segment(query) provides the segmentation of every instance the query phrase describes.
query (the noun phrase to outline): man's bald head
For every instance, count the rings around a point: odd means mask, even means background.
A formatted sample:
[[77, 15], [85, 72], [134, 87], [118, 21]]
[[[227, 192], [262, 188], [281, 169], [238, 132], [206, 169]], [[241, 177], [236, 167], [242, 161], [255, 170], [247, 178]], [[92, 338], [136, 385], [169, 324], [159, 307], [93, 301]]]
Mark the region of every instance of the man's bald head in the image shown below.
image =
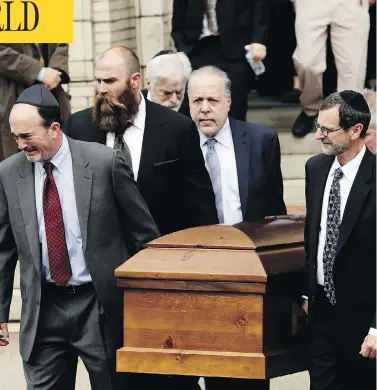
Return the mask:
[[115, 46], [105, 51], [105, 52], [100, 55], [98, 59], [98, 63], [104, 61], [109, 61], [119, 65], [123, 64], [125, 71], [130, 75], [136, 73], [140, 73], [140, 62], [138, 57], [134, 51], [129, 48], [125, 46]]

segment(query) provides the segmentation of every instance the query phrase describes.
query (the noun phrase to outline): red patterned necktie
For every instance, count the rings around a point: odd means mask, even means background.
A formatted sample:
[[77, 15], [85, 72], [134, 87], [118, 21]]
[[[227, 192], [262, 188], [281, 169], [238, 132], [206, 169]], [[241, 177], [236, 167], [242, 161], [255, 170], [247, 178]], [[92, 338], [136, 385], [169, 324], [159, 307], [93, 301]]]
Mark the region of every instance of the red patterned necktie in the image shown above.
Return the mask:
[[52, 162], [47, 162], [43, 165], [47, 175], [44, 182], [43, 193], [43, 209], [47, 242], [49, 262], [51, 277], [58, 285], [66, 286], [72, 275], [72, 271], [69, 258], [65, 235], [61, 205], [57, 188], [52, 172], [53, 166]]

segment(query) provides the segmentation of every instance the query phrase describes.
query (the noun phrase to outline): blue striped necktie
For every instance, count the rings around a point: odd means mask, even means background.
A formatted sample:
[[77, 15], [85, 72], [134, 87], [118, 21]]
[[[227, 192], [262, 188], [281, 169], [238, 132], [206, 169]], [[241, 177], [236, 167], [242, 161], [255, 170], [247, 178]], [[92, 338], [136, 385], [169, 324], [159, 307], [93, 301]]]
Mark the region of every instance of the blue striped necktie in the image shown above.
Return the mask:
[[218, 214], [218, 218], [220, 223], [224, 223], [223, 201], [222, 198], [221, 173], [220, 165], [217, 153], [215, 147], [217, 140], [213, 138], [209, 138], [206, 143], [207, 143], [208, 150], [206, 155], [206, 159], [207, 167], [212, 184], [215, 196], [217, 212]]

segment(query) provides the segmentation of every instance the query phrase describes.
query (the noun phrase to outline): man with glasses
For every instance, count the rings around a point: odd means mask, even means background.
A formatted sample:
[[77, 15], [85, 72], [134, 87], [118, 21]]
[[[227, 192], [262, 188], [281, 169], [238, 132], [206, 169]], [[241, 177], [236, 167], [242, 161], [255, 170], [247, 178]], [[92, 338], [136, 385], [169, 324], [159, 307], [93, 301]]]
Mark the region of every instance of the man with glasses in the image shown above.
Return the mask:
[[375, 156], [365, 147], [364, 140], [371, 116], [367, 102], [361, 94], [350, 90], [331, 95], [322, 102], [316, 124], [316, 139], [321, 142], [323, 153], [310, 159], [306, 165], [306, 198], [307, 212], [305, 232], [305, 242], [308, 278], [307, 290], [303, 307], [309, 316], [308, 320], [310, 336], [310, 360], [309, 371], [312, 390], [359, 389], [375, 389], [376, 325], [375, 315], [376, 309], [376, 201]]

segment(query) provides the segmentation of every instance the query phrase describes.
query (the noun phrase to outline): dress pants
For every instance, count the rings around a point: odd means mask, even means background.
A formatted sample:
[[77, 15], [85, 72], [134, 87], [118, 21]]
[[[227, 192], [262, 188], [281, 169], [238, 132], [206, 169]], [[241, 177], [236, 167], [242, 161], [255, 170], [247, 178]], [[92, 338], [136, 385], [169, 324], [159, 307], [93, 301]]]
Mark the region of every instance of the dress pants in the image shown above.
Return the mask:
[[361, 92], [364, 88], [366, 74], [368, 37], [370, 24], [368, 0], [295, 0], [296, 12], [295, 26], [297, 45], [293, 57], [297, 72], [302, 86], [301, 103], [306, 114], [311, 116], [317, 114], [323, 97], [323, 74], [326, 68], [326, 42], [329, 25], [332, 48], [334, 54], [338, 77], [337, 82], [337, 91], [349, 89]]
[[219, 36], [212, 36], [210, 37], [205, 37], [197, 42], [193, 51], [188, 54], [193, 70], [209, 65], [215, 66], [226, 72], [232, 84], [232, 90], [231, 97], [232, 101], [229, 115], [234, 118], [240, 120], [245, 121], [248, 107], [248, 95], [253, 74], [249, 65], [244, 57], [237, 60], [227, 60], [222, 52], [221, 44]]
[[313, 317], [310, 327], [309, 339], [310, 345], [310, 361], [309, 365], [310, 385], [310, 390], [376, 390], [376, 363], [375, 359], [364, 358], [359, 353], [361, 346], [361, 342], [354, 343], [354, 335], [346, 336], [341, 336], [345, 334], [340, 332], [336, 316], [336, 305], [332, 306], [323, 291], [323, 287], [318, 286], [317, 291]]
[[228, 378], [205, 378], [206, 390], [232, 390], [230, 389], [239, 390], [269, 390], [270, 386], [270, 380], [264, 380]]
[[116, 390], [126, 387], [126, 381], [121, 388], [123, 380], [115, 371], [115, 351], [121, 344], [121, 323], [113, 327], [103, 312], [92, 283], [78, 288], [75, 293], [64, 287], [46, 286], [42, 288], [42, 299], [36, 338], [30, 360], [23, 362], [24, 371], [28, 390], [74, 390], [78, 357], [81, 358], [88, 372], [92, 390]]

